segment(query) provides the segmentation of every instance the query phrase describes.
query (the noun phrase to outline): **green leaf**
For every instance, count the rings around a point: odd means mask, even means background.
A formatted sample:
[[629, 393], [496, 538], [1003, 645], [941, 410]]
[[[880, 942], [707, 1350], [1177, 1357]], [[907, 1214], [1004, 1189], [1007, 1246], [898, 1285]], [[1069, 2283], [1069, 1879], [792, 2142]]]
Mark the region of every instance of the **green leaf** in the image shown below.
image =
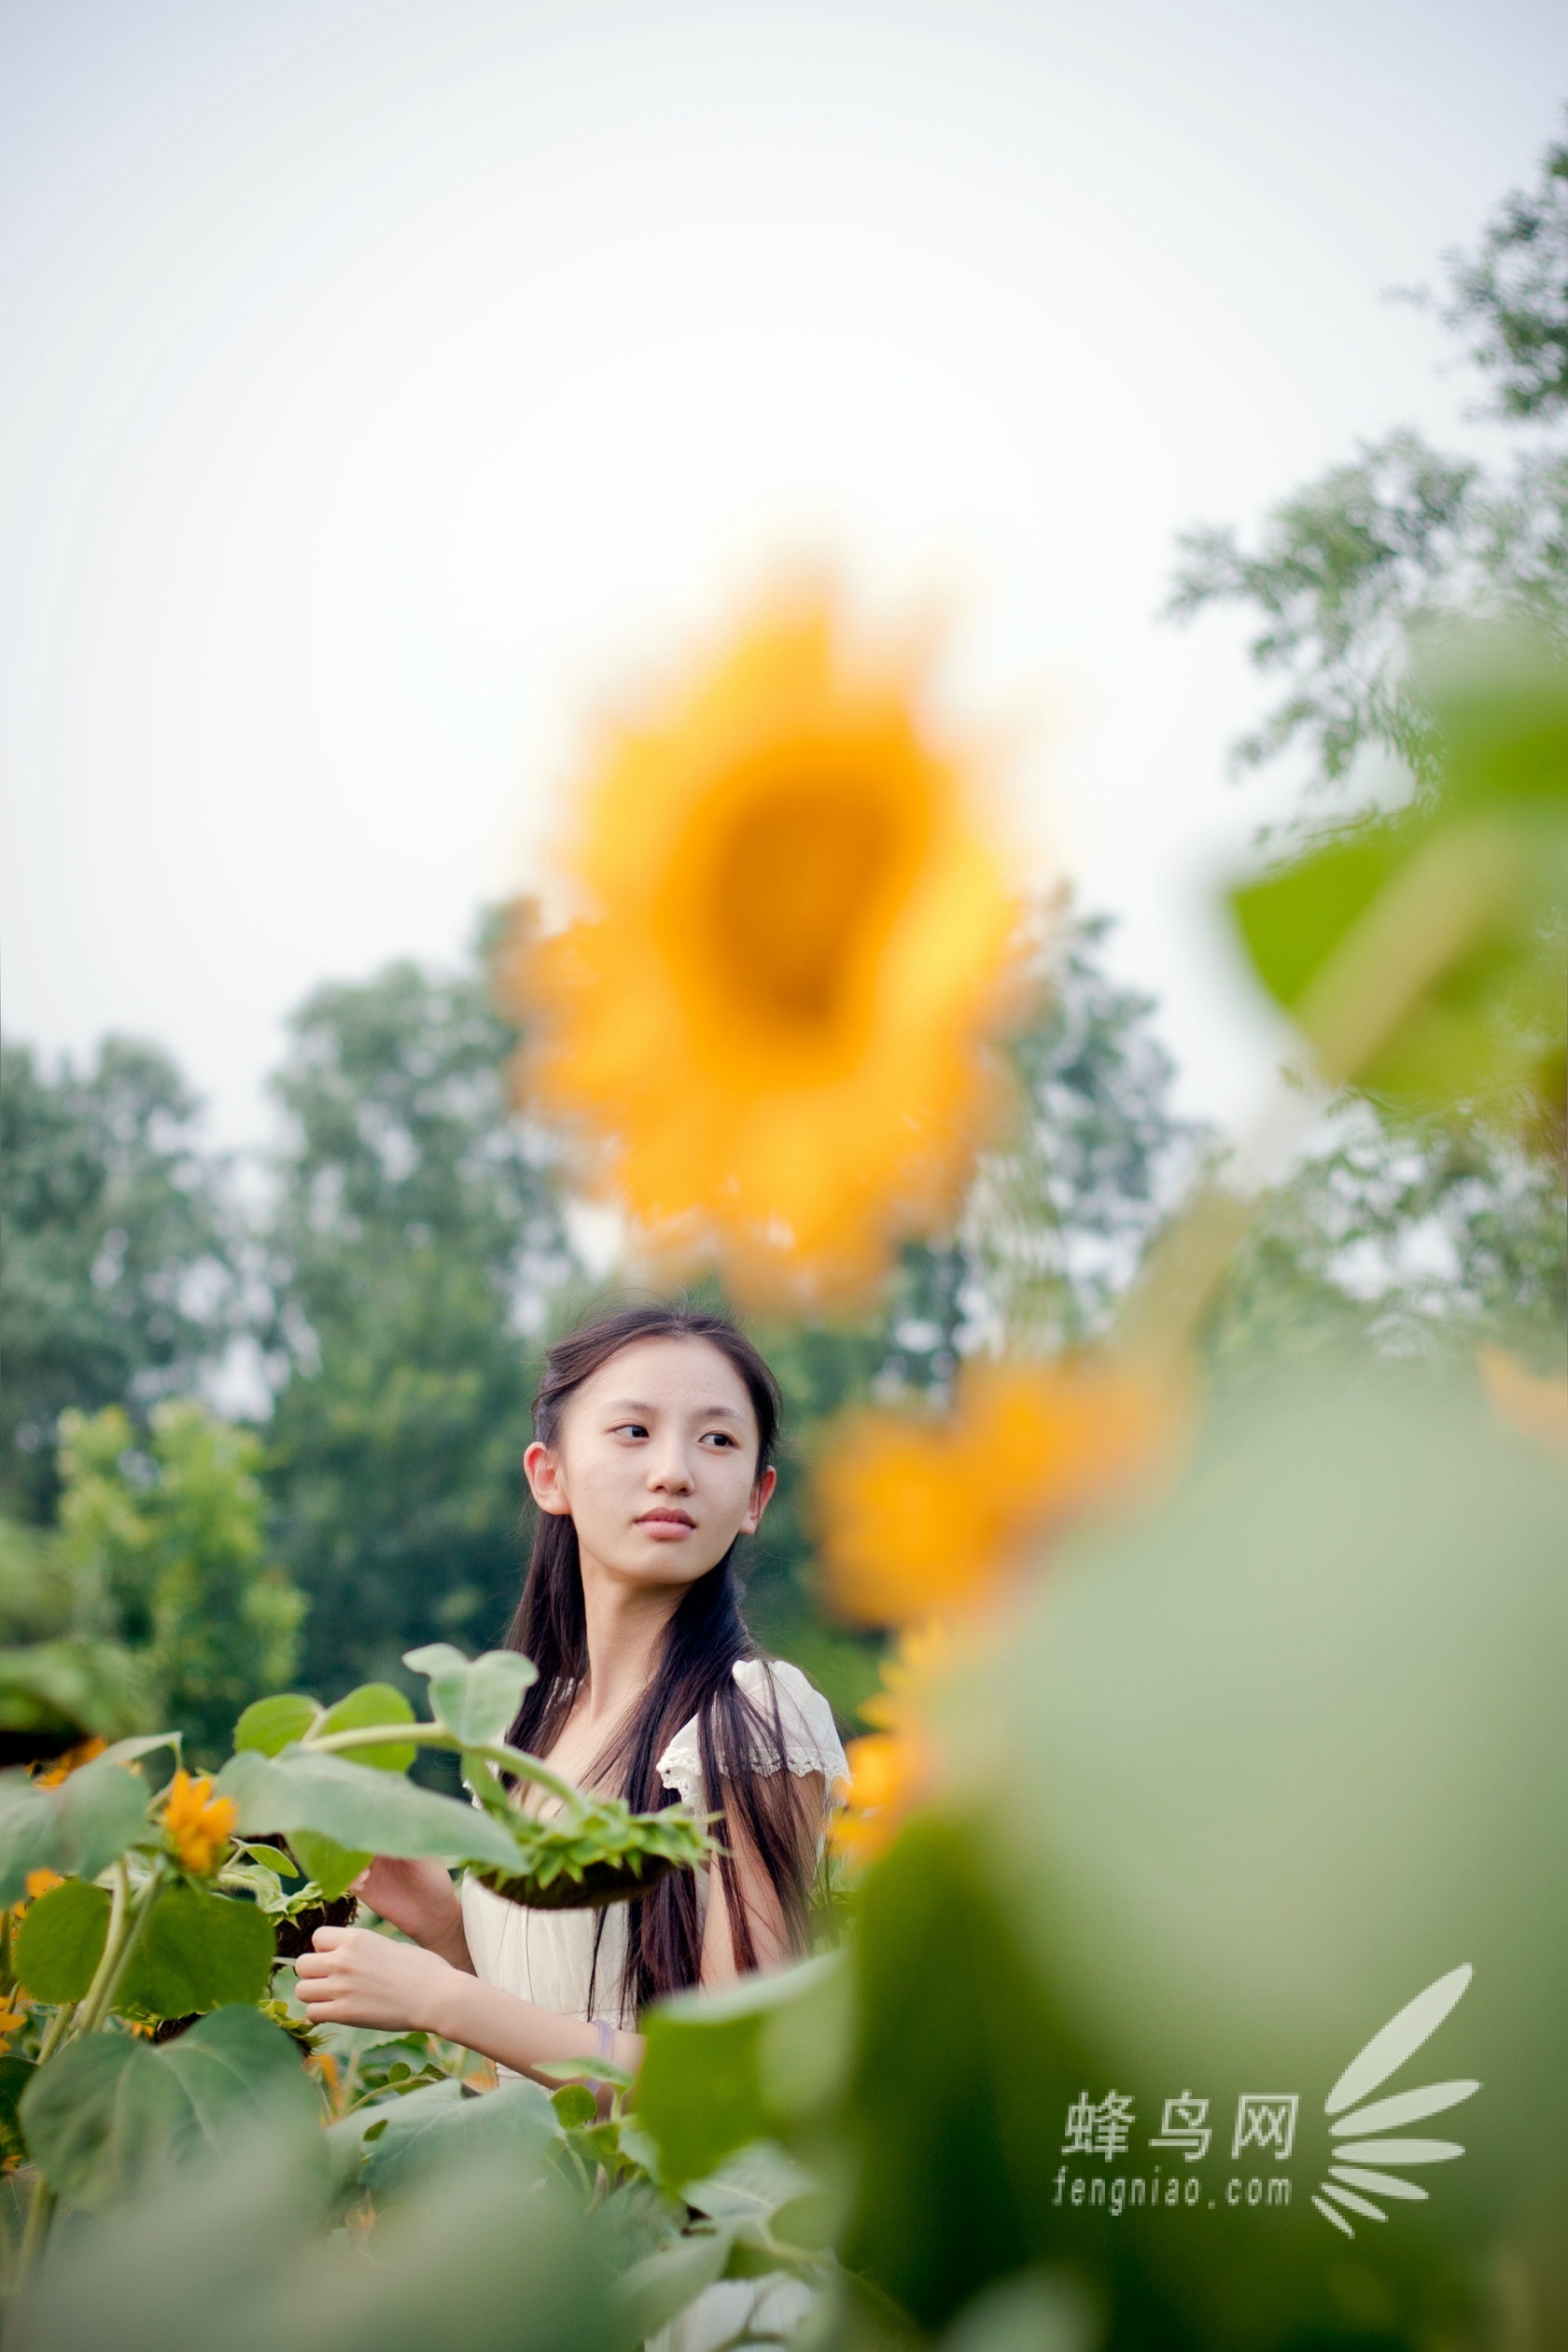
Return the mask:
[[509, 1829], [472, 1806], [423, 1788], [395, 1773], [371, 1769], [344, 1758], [291, 1748], [272, 1760], [250, 1750], [231, 1757], [216, 1783], [217, 1793], [233, 1797], [240, 1807], [238, 1827], [243, 1836], [279, 1831], [293, 1840], [295, 1830], [315, 1831], [352, 1852], [516, 1868], [517, 1845]]
[[[329, 1710], [315, 1728], [318, 1735], [357, 1729], [414, 1722], [415, 1716], [405, 1695], [392, 1685], [374, 1683], [357, 1687]], [[375, 1744], [336, 1752], [344, 1760], [364, 1764], [379, 1771], [403, 1773], [412, 1766], [418, 1749], [413, 1743]]]
[[1233, 893], [1232, 905], [1253, 966], [1276, 1001], [1303, 1025], [1330, 1083], [1353, 1083], [1408, 1113], [1473, 1113], [1536, 1138], [1561, 1126], [1567, 1027], [1563, 932], [1568, 899], [1568, 667], [1516, 647], [1491, 655], [1491, 670], [1461, 658], [1429, 695], [1446, 763], [1437, 793], [1409, 811], [1337, 829]]
[[503, 1740], [518, 1712], [524, 1691], [538, 1678], [533, 1663], [515, 1650], [488, 1651], [470, 1662], [451, 1644], [437, 1643], [405, 1653], [403, 1663], [428, 1677], [430, 1703], [435, 1717], [468, 1745], [477, 1746]]
[[316, 1701], [299, 1694], [279, 1694], [256, 1701], [245, 1710], [235, 1725], [232, 1744], [235, 1751], [253, 1750], [271, 1757], [304, 1736], [322, 1712]]
[[8, 1907], [23, 1897], [27, 1876], [37, 1869], [49, 1869], [64, 1878], [94, 1879], [119, 1856], [146, 1827], [149, 1790], [139, 1775], [106, 1755], [77, 1770], [57, 1787], [40, 1788], [21, 1772], [0, 1772], [0, 1907]]
[[731, 2233], [724, 2232], [684, 2236], [641, 2258], [627, 2270], [620, 2282], [620, 2291], [638, 2341], [645, 2342], [664, 2328], [701, 2293], [723, 2276], [731, 2248]]
[[104, 1953], [112, 1905], [109, 1892], [92, 1883], [70, 1879], [29, 1906], [16, 1936], [13, 1957], [16, 1975], [34, 1999], [57, 2005], [81, 2000], [88, 1992]]
[[315, 2114], [317, 2103], [290, 2037], [250, 2009], [222, 2009], [162, 2050], [119, 2034], [91, 2035], [70, 2045], [36, 2072], [21, 2101], [20, 2115], [29, 2149], [57, 2195], [90, 2211], [101, 2214], [146, 2189], [148, 2174], [162, 2163], [185, 2161], [210, 2149], [239, 2126], [253, 2125], [281, 2105]]
[[19, 2115], [31, 2154], [57, 2195], [90, 2211], [103, 2212], [133, 2194], [153, 2168], [178, 2142], [188, 2111], [178, 2083], [157, 2051], [125, 2036], [94, 2034], [71, 2044], [39, 2069], [19, 2103]]
[[583, 2084], [572, 2083], [558, 2090], [552, 2095], [551, 2103], [563, 2128], [567, 2129], [592, 2124], [597, 2116], [597, 2101], [594, 2093]]
[[677, 2185], [713, 2174], [727, 2156], [757, 2140], [783, 2138], [826, 2111], [841, 2091], [849, 2057], [848, 1973], [845, 1953], [825, 1953], [776, 1975], [746, 1979], [719, 1994], [682, 1994], [657, 2005], [645, 2022], [647, 2050], [637, 2090], [637, 2119], [659, 2147], [665, 2178]]
[[299, 1828], [288, 1833], [300, 1865], [309, 1879], [314, 1881], [327, 1902], [339, 1897], [370, 1865], [374, 1857], [371, 1852], [345, 1848], [322, 1833]]
[[273, 1922], [253, 1904], [233, 1900], [179, 1881], [161, 1892], [117, 1995], [116, 2008], [161, 2017], [180, 2017], [238, 2004], [255, 2004], [266, 1996], [276, 1947]]
[[494, 2091], [477, 2095], [448, 2079], [415, 2090], [388, 2104], [363, 2110], [331, 2129], [333, 2140], [357, 2137], [365, 2143], [362, 2180], [377, 2196], [400, 2194], [417, 2179], [464, 2159], [507, 2169], [509, 2175], [541, 2177], [562, 2139], [550, 2098], [540, 2086], [525, 2081], [505, 2083]]

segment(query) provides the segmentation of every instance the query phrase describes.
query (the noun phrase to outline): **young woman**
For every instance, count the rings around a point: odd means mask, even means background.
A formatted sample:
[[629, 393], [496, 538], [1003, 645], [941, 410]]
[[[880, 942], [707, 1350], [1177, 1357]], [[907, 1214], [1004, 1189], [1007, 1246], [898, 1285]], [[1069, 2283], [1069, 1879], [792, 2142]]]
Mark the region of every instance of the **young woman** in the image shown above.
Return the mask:
[[802, 1950], [809, 1889], [828, 1808], [847, 1765], [827, 1703], [794, 1667], [758, 1656], [740, 1612], [733, 1559], [739, 1537], [755, 1532], [772, 1494], [779, 1391], [763, 1357], [722, 1316], [648, 1305], [604, 1317], [567, 1336], [548, 1355], [524, 1466], [540, 1518], [511, 1642], [539, 1667], [511, 1738], [579, 1785], [622, 1795], [638, 1811], [679, 1800], [716, 1814], [720, 1852], [711, 1869], [668, 1876], [641, 1899], [602, 1911], [540, 1911], [513, 1905], [470, 1882], [458, 1892], [440, 1864], [378, 1858], [357, 1884], [363, 1901], [414, 1939], [403, 1944], [358, 1928], [322, 1928], [297, 1965], [300, 1995], [312, 2021], [430, 2032], [486, 2054], [510, 2072], [595, 2054], [634, 2069], [642, 2054], [636, 2019], [646, 2001], [684, 1985], [714, 1985]]

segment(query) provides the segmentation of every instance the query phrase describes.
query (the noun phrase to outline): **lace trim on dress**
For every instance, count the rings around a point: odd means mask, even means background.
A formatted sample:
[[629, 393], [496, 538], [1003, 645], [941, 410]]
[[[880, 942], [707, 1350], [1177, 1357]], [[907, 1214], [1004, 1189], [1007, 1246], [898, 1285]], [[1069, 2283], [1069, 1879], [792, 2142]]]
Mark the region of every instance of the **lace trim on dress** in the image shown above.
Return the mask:
[[[733, 1671], [736, 1684], [763, 1717], [758, 1735], [759, 1760], [766, 1773], [787, 1769], [797, 1777], [816, 1772], [823, 1776], [825, 1801], [833, 1808], [843, 1802], [839, 1785], [847, 1781], [848, 1766], [828, 1702], [799, 1670], [786, 1661], [739, 1660]], [[662, 1785], [677, 1793], [683, 1803], [701, 1810], [706, 1799], [696, 1717], [680, 1727], [657, 1761]], [[770, 1736], [769, 1684], [777, 1696], [785, 1755], [780, 1758]]]

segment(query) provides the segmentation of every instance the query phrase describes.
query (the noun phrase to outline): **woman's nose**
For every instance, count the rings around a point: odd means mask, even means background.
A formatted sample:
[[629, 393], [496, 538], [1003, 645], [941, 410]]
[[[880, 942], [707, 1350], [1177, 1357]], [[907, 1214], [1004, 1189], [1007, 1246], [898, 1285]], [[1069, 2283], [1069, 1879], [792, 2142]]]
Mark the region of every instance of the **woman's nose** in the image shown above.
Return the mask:
[[684, 1449], [672, 1441], [659, 1451], [650, 1464], [648, 1476], [651, 1486], [668, 1491], [689, 1491], [693, 1482], [690, 1464]]

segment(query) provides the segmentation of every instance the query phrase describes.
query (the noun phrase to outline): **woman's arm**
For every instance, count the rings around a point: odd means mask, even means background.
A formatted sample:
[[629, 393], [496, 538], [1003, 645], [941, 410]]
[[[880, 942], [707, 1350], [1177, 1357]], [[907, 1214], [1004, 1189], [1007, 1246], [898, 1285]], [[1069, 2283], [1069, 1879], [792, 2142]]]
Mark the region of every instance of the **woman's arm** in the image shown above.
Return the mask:
[[[727, 1837], [758, 1969], [779, 1966], [796, 1956], [782, 1907], [751, 1841], [740, 1827], [733, 1803], [726, 1799]], [[708, 1872], [708, 1898], [702, 1948], [701, 1984], [709, 1987], [735, 1981], [743, 1972], [735, 1953], [729, 1901], [722, 1874], [715, 1863]], [[825, 1790], [821, 1772], [790, 1776], [804, 1869], [814, 1855], [824, 1816]]]
[[[423, 2031], [459, 2044], [519, 2072], [529, 2073], [547, 2063], [600, 2056], [598, 2025], [541, 2009], [475, 1977], [465, 1948], [463, 1967], [455, 1966], [433, 1951], [399, 1943], [365, 1929], [323, 1927], [315, 1932], [315, 1951], [301, 1954], [295, 1964], [299, 1994], [311, 2023], [336, 2023], [393, 2031]], [[639, 2035], [616, 2030], [609, 2055], [614, 2064], [634, 2072], [640, 2064], [644, 2045]]]

